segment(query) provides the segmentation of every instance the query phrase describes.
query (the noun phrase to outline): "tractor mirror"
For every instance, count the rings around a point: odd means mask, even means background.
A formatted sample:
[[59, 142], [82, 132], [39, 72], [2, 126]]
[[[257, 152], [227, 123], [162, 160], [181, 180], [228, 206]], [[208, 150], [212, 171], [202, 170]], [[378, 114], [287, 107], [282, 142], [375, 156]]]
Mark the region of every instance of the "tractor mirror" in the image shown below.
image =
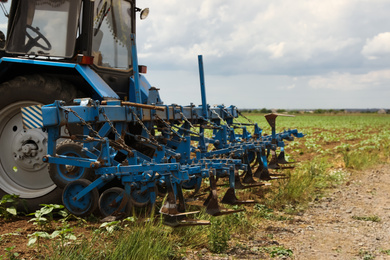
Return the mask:
[[142, 10], [140, 14], [140, 19], [143, 20], [147, 18], [149, 14], [149, 8], [146, 8]]

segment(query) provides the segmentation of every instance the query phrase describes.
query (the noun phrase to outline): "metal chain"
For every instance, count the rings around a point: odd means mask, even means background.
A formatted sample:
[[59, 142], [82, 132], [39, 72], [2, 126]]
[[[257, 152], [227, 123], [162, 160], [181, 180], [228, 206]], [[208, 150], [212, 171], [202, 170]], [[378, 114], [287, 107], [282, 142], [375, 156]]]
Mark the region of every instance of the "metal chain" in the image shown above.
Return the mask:
[[226, 122], [227, 121], [223, 119], [215, 110], [211, 109], [210, 109], [212, 113], [216, 115], [218, 118], [224, 122], [226, 123], [225, 124], [230, 132], [231, 129], [227, 122]]
[[[223, 108], [221, 109], [231, 117], [233, 118], [234, 121], [235, 119], [235, 118], [227, 109]], [[240, 127], [242, 127], [241, 121], [240, 123], [237, 119], [236, 121], [239, 123]]]
[[181, 115], [184, 121], [185, 121], [190, 125], [191, 129], [194, 128], [196, 129], [188, 119], [183, 113], [183, 112], [180, 111], [180, 115]]
[[[105, 138], [101, 137], [97, 131], [93, 129], [93, 127], [80, 116], [77, 113], [77, 112], [69, 108], [66, 108], [68, 109], [63, 108], [67, 113], [71, 112], [73, 114], [78, 118], [83, 125], [87, 126], [87, 128], [101, 141]], [[133, 153], [131, 149], [131, 148], [126, 145], [124, 140], [120, 137], [120, 142], [110, 140], [110, 143], [117, 147], [126, 151], [130, 153], [128, 154], [132, 154]], [[119, 134], [114, 127], [107, 117], [104, 113], [105, 112], [102, 113], [106, 120], [109, 124], [110, 126], [116, 134]]]
[[64, 111], [70, 112], [76, 116], [80, 121], [83, 125], [87, 126], [87, 127], [97, 138], [102, 139], [103, 139], [96, 130], [94, 130], [92, 126], [88, 123], [80, 116], [77, 113], [77, 112], [69, 108], [64, 109], [63, 107]]
[[184, 138], [178, 133], [174, 130], [173, 131], [171, 124], [170, 126], [169, 122], [167, 122], [161, 118], [156, 114], [154, 116], [160, 121], [168, 128], [170, 129], [170, 131], [178, 137], [181, 139], [179, 140], [185, 140], [185, 138]]
[[68, 120], [69, 112], [70, 111], [65, 111], [65, 118], [66, 124], [64, 130], [65, 134], [69, 134], [67, 135], [71, 136], [71, 134], [69, 130]]
[[238, 110], [237, 109], [238, 114], [244, 118], [249, 122], [254, 125], [255, 123], [250, 119], [245, 116]]
[[130, 107], [130, 111], [134, 117], [141, 126], [147, 133], [149, 135], [149, 139], [151, 139], [154, 144], [160, 147], [160, 146], [157, 141], [153, 136], [146, 126], [143, 123], [132, 109]]
[[112, 123], [109, 119], [107, 115], [106, 116], [105, 112], [103, 108], [101, 108], [101, 113], [105, 119], [106, 121], [109, 125], [114, 133], [118, 138], [121, 143], [124, 144], [125, 144], [125, 142], [122, 137], [118, 132]]

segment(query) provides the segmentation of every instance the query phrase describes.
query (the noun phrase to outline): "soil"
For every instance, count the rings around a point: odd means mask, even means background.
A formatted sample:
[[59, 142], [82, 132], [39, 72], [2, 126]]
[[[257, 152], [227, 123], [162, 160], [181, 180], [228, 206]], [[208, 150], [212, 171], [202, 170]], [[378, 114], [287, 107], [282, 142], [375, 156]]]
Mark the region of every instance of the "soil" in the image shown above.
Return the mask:
[[[381, 165], [373, 169], [360, 172], [355, 172], [348, 177], [348, 181], [330, 191], [328, 195], [310, 204], [309, 208], [298, 215], [290, 216], [290, 220], [281, 221], [263, 220], [260, 227], [254, 231], [249, 231], [246, 238], [232, 236], [228, 253], [221, 255], [213, 255], [206, 249], [190, 252], [185, 259], [271, 259], [271, 253], [263, 250], [264, 247], [273, 248], [282, 248], [291, 250], [292, 256], [276, 256], [276, 259], [384, 259], [390, 259], [390, 165]], [[31, 218], [20, 217], [11, 221], [0, 220], [0, 257], [5, 255], [5, 248], [16, 246], [11, 251], [19, 254], [18, 259], [33, 259], [36, 254], [36, 248], [27, 246], [28, 239], [27, 235], [36, 231], [36, 227], [27, 221]], [[84, 231], [79, 229], [76, 233]]]
[[[377, 168], [351, 174], [345, 183], [329, 191], [328, 195], [311, 204], [304, 212], [287, 221], [272, 221], [264, 220], [261, 227], [254, 232], [248, 231], [248, 241], [242, 241], [237, 247], [237, 241], [231, 245], [229, 252], [223, 256], [212, 255], [205, 250], [190, 255], [188, 259], [297, 259], [302, 260], [306, 259], [315, 260], [344, 259], [390, 259], [390, 165], [382, 165]], [[262, 251], [262, 247], [289, 249], [293, 252], [291, 256], [281, 254], [272, 258], [270, 252]]]
[[390, 259], [390, 165], [383, 165], [376, 168], [352, 175], [349, 181], [334, 190], [330, 194], [311, 206], [302, 216], [298, 216], [290, 223], [279, 223], [285, 231], [274, 233], [274, 239], [285, 247], [292, 250], [296, 259]]

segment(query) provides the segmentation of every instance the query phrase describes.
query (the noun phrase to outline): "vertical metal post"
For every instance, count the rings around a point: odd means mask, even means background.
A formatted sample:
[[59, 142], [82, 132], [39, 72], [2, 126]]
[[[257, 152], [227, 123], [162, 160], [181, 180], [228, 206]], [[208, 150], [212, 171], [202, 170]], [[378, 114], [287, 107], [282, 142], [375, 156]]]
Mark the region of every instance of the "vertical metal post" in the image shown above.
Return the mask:
[[135, 101], [140, 104], [142, 103], [141, 99], [141, 95], [139, 82], [139, 78], [138, 61], [136, 43], [135, 34], [131, 34], [131, 43], [132, 59], [132, 63], [134, 76], [135, 90]]
[[207, 119], [208, 119], [208, 107], [206, 99], [205, 83], [204, 76], [203, 60], [202, 55], [198, 55], [199, 72], [200, 80], [201, 93], [202, 101], [202, 113], [204, 118]]
[[[135, 99], [136, 103], [142, 104], [140, 87], [139, 78], [138, 58], [137, 53], [136, 42], [136, 38], [135, 34], [132, 33], [130, 36], [131, 36], [131, 45], [132, 59], [133, 73], [134, 77], [135, 93]], [[142, 120], [143, 116], [142, 110], [140, 107], [138, 110], [137, 108], [137, 113], [140, 119]]]

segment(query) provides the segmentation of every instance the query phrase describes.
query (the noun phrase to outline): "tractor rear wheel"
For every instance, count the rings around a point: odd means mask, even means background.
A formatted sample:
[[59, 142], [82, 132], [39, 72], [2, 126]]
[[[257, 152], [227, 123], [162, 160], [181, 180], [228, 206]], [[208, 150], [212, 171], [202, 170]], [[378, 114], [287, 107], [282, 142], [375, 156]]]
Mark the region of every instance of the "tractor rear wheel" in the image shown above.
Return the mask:
[[6, 194], [16, 194], [26, 201], [27, 210], [35, 210], [43, 203], [61, 203], [61, 192], [51, 180], [48, 170], [48, 165], [42, 161], [42, 157], [47, 153], [47, 133], [39, 129], [24, 129], [22, 123], [21, 108], [33, 105], [41, 105], [53, 103], [56, 100], [65, 100], [68, 104], [76, 97], [77, 92], [74, 86], [62, 80], [53, 77], [37, 75], [29, 75], [25, 76], [19, 76], [11, 80], [0, 85], [0, 198]]

